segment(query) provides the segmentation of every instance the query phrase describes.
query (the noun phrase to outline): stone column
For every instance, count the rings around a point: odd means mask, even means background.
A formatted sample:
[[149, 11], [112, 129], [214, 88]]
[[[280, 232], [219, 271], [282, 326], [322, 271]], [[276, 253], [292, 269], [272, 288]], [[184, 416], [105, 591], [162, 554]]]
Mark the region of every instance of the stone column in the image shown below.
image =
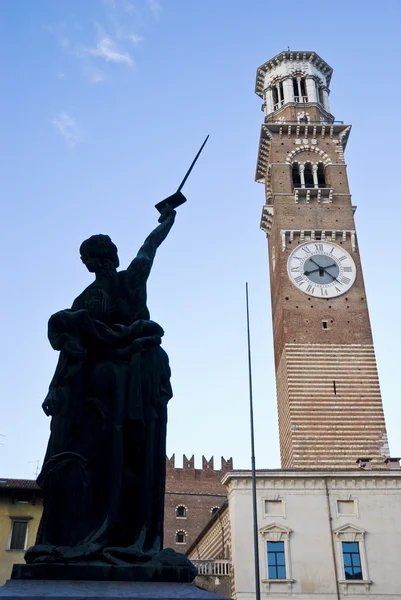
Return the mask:
[[299, 164], [299, 169], [301, 184], [301, 188], [305, 188], [305, 180], [304, 173], [305, 165], [303, 164]]
[[288, 77], [283, 82], [284, 95], [284, 99], [285, 103], [290, 102], [294, 102], [294, 91], [293, 87], [292, 78]]
[[306, 88], [307, 92], [308, 102], [318, 102], [318, 100], [315, 82], [313, 78], [307, 76], [306, 81]]
[[323, 105], [324, 107], [327, 112], [330, 112], [329, 97], [329, 91], [327, 87], [324, 87], [323, 89], [322, 87]]
[[318, 166], [317, 164], [313, 164], [312, 167], [312, 171], [314, 186], [316, 188], [318, 188], [318, 179], [317, 174]]
[[281, 92], [280, 85], [279, 82], [276, 86], [278, 99], [278, 104], [280, 108], [281, 105], [282, 97]]
[[265, 114], [267, 115], [273, 112], [274, 111], [273, 96], [271, 87], [265, 90]]

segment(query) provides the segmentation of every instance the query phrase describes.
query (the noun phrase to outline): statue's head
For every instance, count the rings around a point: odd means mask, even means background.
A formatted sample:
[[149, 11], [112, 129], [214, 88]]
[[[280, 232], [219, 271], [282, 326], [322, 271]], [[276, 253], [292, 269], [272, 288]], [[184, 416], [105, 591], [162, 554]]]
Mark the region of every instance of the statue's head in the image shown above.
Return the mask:
[[108, 235], [99, 234], [92, 236], [83, 242], [80, 247], [80, 251], [81, 259], [89, 271], [94, 273], [109, 272], [115, 271], [119, 265], [119, 260], [117, 250], [117, 248]]

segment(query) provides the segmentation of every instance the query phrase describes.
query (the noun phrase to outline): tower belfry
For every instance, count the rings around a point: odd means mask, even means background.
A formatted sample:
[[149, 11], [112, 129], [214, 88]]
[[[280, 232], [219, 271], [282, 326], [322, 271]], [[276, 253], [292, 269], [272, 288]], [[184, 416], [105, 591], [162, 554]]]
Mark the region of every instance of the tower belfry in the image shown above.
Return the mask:
[[256, 181], [265, 184], [265, 202], [262, 213], [261, 227], [268, 239], [281, 460], [283, 468], [353, 468], [358, 458], [369, 458], [378, 466], [388, 455], [388, 444], [355, 224], [344, 153], [351, 127], [335, 120], [330, 111], [329, 90], [332, 68], [314, 52], [284, 51], [258, 68], [255, 91], [263, 100], [264, 123], [261, 128], [256, 175]]

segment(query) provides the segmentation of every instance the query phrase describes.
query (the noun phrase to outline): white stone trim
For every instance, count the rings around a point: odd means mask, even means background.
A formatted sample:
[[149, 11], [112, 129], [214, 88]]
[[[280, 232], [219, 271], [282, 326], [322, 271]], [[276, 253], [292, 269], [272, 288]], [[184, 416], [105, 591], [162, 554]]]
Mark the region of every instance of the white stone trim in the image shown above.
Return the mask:
[[[286, 163], [292, 166], [293, 162], [298, 162], [293, 159], [298, 153], [309, 151], [317, 154], [322, 157], [322, 161], [325, 167], [332, 164], [330, 156], [325, 152], [316, 146], [309, 146], [309, 144], [303, 144], [292, 151], [288, 153]], [[305, 162], [310, 162], [309, 160]]]
[[[285, 499], [278, 494], [270, 494], [261, 498], [261, 506], [262, 510], [263, 518], [278, 517], [282, 518], [286, 518], [286, 506]], [[280, 512], [271, 513], [266, 512], [266, 501], [276, 502], [280, 502], [283, 510]]]
[[370, 582], [369, 577], [365, 543], [365, 535], [366, 531], [354, 525], [348, 523], [332, 531], [336, 537], [337, 563], [338, 567], [339, 581], [348, 584], [352, 584], [354, 580], [347, 580], [346, 581], [342, 548], [342, 542], [358, 542], [362, 573], [363, 580], [359, 580], [359, 582]]
[[[182, 529], [178, 529], [175, 533], [175, 544], [182, 545], [188, 544], [187, 543], [187, 539], [188, 535], [186, 530]], [[184, 533], [184, 541], [182, 542], [178, 542], [177, 539], [177, 534], [180, 533]]]
[[[351, 494], [339, 494], [334, 497], [335, 505], [335, 511], [336, 517], [341, 519], [350, 517], [359, 518], [359, 506], [357, 498]], [[351, 513], [342, 513], [338, 511], [338, 501], [348, 502], [353, 501], [355, 510]]]
[[[291, 582], [292, 580], [291, 571], [292, 573], [290, 555], [289, 538], [292, 530], [289, 527], [273, 522], [259, 530], [260, 535], [262, 542], [262, 549], [264, 556], [264, 572], [267, 576], [261, 579], [266, 583], [269, 582]], [[275, 542], [284, 542], [285, 567], [286, 571], [286, 578], [283, 580], [278, 579], [270, 580], [268, 576], [268, 562], [267, 543], [268, 541]]]

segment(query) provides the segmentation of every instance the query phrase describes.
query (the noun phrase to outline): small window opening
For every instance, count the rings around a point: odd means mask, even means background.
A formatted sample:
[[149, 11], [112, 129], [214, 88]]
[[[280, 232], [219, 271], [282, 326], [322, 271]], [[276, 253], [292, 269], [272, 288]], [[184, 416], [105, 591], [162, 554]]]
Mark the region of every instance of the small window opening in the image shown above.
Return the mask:
[[298, 89], [297, 82], [296, 78], [293, 78], [292, 81], [293, 85], [294, 97], [298, 97]]
[[176, 517], [180, 517], [182, 518], [187, 516], [186, 506], [181, 505], [177, 507], [176, 508]]
[[333, 389], [334, 395], [337, 395], [337, 392], [336, 383], [337, 382], [333, 381]]
[[322, 163], [318, 163], [317, 173], [318, 187], [321, 188], [325, 188], [326, 186], [325, 175], [324, 168]]
[[301, 78], [300, 80], [301, 94], [304, 98], [305, 96], [305, 101], [307, 101], [306, 83], [304, 78]]
[[322, 323], [323, 330], [324, 329], [328, 329], [328, 321], [323, 320]]
[[178, 543], [182, 544], [186, 543], [186, 535], [185, 531], [177, 531], [176, 534], [176, 543]]
[[308, 188], [314, 188], [314, 184], [312, 168], [311, 163], [307, 163], [305, 164], [304, 173], [305, 187]]
[[298, 188], [301, 187], [301, 181], [299, 169], [299, 165], [298, 163], [294, 163], [292, 167], [292, 179], [294, 188]]
[[212, 507], [210, 512], [211, 512], [212, 515], [216, 514], [219, 509], [219, 507], [217, 506], [213, 506], [215, 507]]

